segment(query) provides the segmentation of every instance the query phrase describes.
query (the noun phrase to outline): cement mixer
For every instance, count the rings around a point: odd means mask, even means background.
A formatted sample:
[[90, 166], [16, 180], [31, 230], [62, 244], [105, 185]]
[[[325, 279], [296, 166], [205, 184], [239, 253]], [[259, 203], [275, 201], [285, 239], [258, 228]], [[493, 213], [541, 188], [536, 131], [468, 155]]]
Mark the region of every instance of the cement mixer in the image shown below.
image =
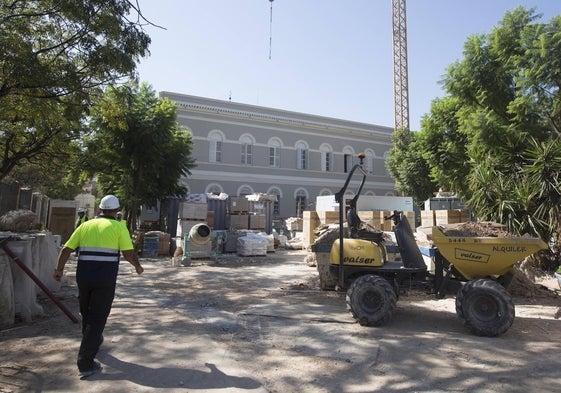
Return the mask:
[[200, 223], [193, 226], [190, 230], [188, 236], [189, 236], [189, 240], [196, 244], [201, 246], [206, 244], [210, 241], [211, 237], [211, 228], [205, 223]]

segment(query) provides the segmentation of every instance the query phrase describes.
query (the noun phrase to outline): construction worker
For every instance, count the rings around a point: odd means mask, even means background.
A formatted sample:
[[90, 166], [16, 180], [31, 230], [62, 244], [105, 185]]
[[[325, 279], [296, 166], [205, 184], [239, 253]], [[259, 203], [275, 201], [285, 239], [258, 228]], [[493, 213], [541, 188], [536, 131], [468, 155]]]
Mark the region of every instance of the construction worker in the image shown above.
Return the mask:
[[76, 221], [75, 228], [77, 228], [84, 222], [88, 221], [88, 217], [84, 208], [78, 208], [77, 213], [78, 213], [78, 217]]
[[59, 253], [57, 265], [53, 275], [56, 281], [60, 281], [68, 258], [75, 249], [80, 248], [76, 272], [76, 278], [79, 294], [79, 305], [82, 318], [82, 338], [77, 361], [80, 379], [88, 377], [101, 369], [100, 363], [94, 360], [103, 339], [103, 331], [112, 306], [115, 291], [121, 251], [125, 259], [133, 265], [138, 275], [144, 271], [135, 253], [129, 233], [124, 225], [116, 220], [116, 215], [119, 210], [119, 199], [112, 195], [108, 195], [102, 198], [99, 207], [102, 213], [97, 219], [84, 222], [74, 231]]

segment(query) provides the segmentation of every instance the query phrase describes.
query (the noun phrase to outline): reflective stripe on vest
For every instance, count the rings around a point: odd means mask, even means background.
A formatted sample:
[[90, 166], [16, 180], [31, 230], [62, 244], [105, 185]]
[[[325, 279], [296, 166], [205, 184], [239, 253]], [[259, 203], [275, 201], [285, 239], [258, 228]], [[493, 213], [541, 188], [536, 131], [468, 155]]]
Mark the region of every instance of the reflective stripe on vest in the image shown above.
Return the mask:
[[78, 260], [85, 262], [119, 262], [120, 256], [120, 251], [118, 250], [105, 248], [93, 247], [79, 247], [79, 255]]

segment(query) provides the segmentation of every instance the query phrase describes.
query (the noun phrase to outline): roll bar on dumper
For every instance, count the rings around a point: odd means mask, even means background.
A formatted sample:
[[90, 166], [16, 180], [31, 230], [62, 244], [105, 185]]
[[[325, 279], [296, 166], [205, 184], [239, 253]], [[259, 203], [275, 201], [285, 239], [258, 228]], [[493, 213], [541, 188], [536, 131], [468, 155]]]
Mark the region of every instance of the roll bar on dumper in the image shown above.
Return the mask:
[[[351, 216], [358, 217], [356, 210], [358, 200], [361, 195], [368, 174], [363, 165], [365, 154], [361, 153], [358, 156], [360, 162], [352, 167], [343, 186], [335, 195], [335, 200], [339, 206], [339, 241], [337, 245], [339, 249], [338, 265], [334, 272], [338, 278], [338, 286], [341, 288], [347, 288], [350, 280], [368, 272], [370, 268], [362, 266], [358, 267], [344, 265], [345, 254], [344, 250], [345, 234], [343, 230], [345, 218]], [[392, 215], [383, 218], [387, 220], [392, 220], [394, 224], [394, 231], [398, 245], [397, 246], [402, 262], [388, 261], [383, 266], [372, 268], [375, 273], [389, 276], [396, 275], [400, 278], [411, 278], [412, 275], [424, 279], [427, 274], [427, 267], [420, 251], [416, 243], [413, 233], [406, 217], [399, 211], [394, 211]], [[357, 170], [362, 175], [359, 186], [354, 196], [349, 202], [349, 210], [345, 213], [345, 201], [344, 196], [353, 177]], [[394, 282], [396, 290], [398, 289], [398, 284]], [[359, 224], [354, 225], [348, 223], [351, 227]], [[349, 231], [354, 230], [349, 227]], [[362, 237], [359, 233], [358, 238]]]

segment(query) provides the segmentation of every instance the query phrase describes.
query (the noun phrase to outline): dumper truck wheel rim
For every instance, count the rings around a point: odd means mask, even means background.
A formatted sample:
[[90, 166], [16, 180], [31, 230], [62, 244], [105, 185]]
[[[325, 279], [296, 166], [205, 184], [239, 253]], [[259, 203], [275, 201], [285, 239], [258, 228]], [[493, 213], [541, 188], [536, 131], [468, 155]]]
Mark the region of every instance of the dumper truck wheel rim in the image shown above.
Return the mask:
[[509, 329], [513, 322], [515, 313], [512, 299], [504, 287], [497, 282], [489, 279], [476, 279], [465, 284], [458, 292], [456, 299], [456, 313], [461, 322], [473, 333], [480, 336], [487, 336], [492, 337], [500, 335], [504, 333]]
[[351, 312], [352, 316], [363, 326], [379, 326], [389, 322], [396, 307], [397, 296], [393, 288], [389, 282], [382, 277], [371, 275], [365, 275], [354, 280], [347, 291], [346, 298], [347, 309]]

